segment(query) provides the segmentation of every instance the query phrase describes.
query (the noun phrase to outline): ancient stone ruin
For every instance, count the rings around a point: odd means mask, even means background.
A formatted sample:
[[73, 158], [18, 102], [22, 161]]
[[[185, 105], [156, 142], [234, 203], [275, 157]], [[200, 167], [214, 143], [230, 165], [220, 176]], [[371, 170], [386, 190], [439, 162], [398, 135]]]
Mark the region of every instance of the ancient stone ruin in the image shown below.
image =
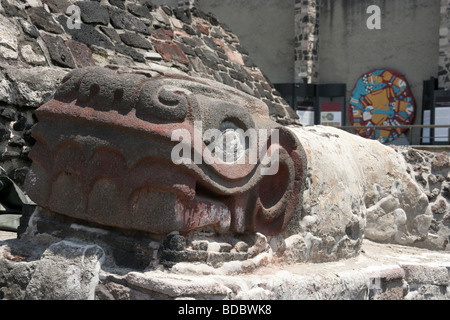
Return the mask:
[[[205, 149], [223, 136], [238, 129], [243, 131], [281, 128], [279, 124], [270, 120], [265, 104], [228, 87], [208, 81], [178, 75], [162, 74], [145, 70], [131, 72], [93, 67], [78, 70], [66, 76], [54, 99], [39, 108], [36, 112], [39, 122], [32, 132], [36, 142], [30, 155], [33, 161], [26, 185], [27, 193], [39, 206], [64, 215], [104, 225], [165, 235], [173, 231], [186, 232], [211, 225], [218, 233], [253, 231], [272, 235], [284, 230], [297, 209], [302, 191], [303, 163], [295, 137], [286, 130], [281, 133], [276, 142], [268, 136], [267, 151], [277, 148], [279, 155], [276, 160], [279, 167], [277, 174], [264, 176], [264, 162], [256, 159], [254, 165], [244, 158], [241, 165], [237, 159], [209, 164]], [[184, 142], [192, 153], [192, 161], [175, 165], [172, 154], [177, 142], [173, 140], [175, 130], [185, 130], [190, 139]], [[243, 157], [249, 157], [252, 147], [248, 141], [241, 146]], [[204, 134], [211, 129], [217, 129], [221, 136], [208, 138]], [[202, 124], [202, 133], [195, 126], [195, 121]], [[274, 186], [277, 190], [266, 190], [267, 185]]]
[[[334, 128], [299, 126], [295, 115], [248, 56], [235, 35], [210, 14], [133, 1], [94, 1], [74, 2], [81, 10], [81, 29], [70, 28], [69, 0], [20, 1], [3, 0], [1, 9], [0, 78], [1, 117], [5, 127], [3, 165], [9, 175], [34, 203], [24, 206], [17, 238], [0, 242], [0, 297], [4, 299], [172, 299], [179, 298], [222, 299], [394, 299], [449, 298], [450, 202], [450, 162], [448, 152], [433, 153], [405, 147], [389, 147]], [[386, 244], [398, 251], [387, 252]]]

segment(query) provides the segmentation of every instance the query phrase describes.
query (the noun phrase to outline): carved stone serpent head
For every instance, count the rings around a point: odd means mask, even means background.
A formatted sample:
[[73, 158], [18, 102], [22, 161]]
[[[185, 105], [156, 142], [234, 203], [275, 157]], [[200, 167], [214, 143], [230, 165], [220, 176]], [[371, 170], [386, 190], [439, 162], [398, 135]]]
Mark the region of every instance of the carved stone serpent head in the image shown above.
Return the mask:
[[36, 142], [30, 155], [33, 161], [26, 183], [26, 190], [30, 198], [40, 206], [59, 214], [106, 226], [142, 231], [162, 236], [173, 231], [186, 232], [203, 228], [211, 228], [218, 233], [260, 232], [270, 236], [284, 231], [295, 214], [300, 210], [305, 166], [302, 148], [294, 135], [271, 119], [267, 107], [262, 101], [230, 87], [208, 80], [172, 73], [149, 70], [114, 69], [90, 67], [71, 72], [65, 79], [52, 100], [40, 107], [36, 113], [39, 122], [32, 131]]

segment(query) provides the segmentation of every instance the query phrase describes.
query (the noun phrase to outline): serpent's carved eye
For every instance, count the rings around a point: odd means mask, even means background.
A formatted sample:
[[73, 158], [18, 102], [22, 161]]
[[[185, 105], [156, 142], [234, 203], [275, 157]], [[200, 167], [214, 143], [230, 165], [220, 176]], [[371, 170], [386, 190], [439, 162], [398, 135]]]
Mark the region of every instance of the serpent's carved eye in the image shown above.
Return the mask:
[[245, 108], [238, 104], [220, 101], [219, 103], [215, 102], [208, 105], [207, 108], [202, 109], [202, 117], [203, 141], [213, 156], [220, 162], [229, 164], [234, 163], [246, 163], [246, 155], [253, 142], [257, 141], [255, 126], [252, 118], [249, 113]]
[[226, 163], [232, 163], [237, 161], [243, 157], [248, 147], [246, 144], [245, 134], [243, 130], [233, 123], [231, 122], [224, 122], [219, 129], [220, 133], [215, 144], [215, 155], [221, 160]]

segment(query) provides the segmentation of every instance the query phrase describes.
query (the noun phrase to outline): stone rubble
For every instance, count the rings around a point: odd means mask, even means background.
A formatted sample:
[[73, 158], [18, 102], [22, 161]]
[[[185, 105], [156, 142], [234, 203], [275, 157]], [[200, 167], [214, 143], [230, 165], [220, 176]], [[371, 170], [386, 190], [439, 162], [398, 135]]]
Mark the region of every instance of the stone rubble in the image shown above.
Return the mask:
[[450, 177], [449, 173], [450, 167], [450, 154], [444, 151], [438, 152], [411, 149], [404, 147], [396, 147], [397, 152], [403, 156], [407, 163], [407, 170], [412, 177], [423, 192], [427, 196], [432, 215], [431, 225], [428, 231], [427, 237], [416, 243], [417, 246], [429, 249], [450, 251]]
[[[238, 271], [239, 267], [230, 263], [226, 268], [216, 269], [200, 263], [185, 263], [169, 270], [156, 266], [149, 267], [142, 271], [128, 268], [108, 267], [108, 248], [81, 240], [60, 240], [42, 234], [34, 240], [33, 245], [18, 242], [12, 233], [0, 235], [0, 269], [5, 272], [0, 272], [0, 298], [9, 300], [32, 299], [48, 300], [57, 299], [138, 300], [202, 299], [227, 300], [450, 300], [450, 256], [445, 253], [395, 245], [388, 246], [364, 240], [361, 255], [344, 261], [313, 264], [308, 263], [260, 265], [243, 273]], [[51, 268], [52, 272], [40, 272]]]

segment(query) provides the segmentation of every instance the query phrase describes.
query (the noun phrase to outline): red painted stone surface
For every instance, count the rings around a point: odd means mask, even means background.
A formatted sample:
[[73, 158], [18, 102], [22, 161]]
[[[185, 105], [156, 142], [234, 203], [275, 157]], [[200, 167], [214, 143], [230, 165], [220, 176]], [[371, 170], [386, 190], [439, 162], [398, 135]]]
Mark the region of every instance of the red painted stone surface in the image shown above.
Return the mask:
[[[183, 233], [206, 227], [218, 233], [262, 232], [267, 235], [274, 235], [284, 230], [300, 208], [303, 185], [303, 173], [305, 166], [303, 152], [295, 136], [270, 119], [267, 107], [263, 102], [224, 85], [203, 79], [143, 70], [120, 69], [116, 71], [96, 67], [75, 70], [65, 78], [54, 99], [40, 107], [36, 113], [39, 121], [33, 131], [36, 143], [30, 154], [33, 161], [26, 183], [27, 193], [38, 205], [59, 214], [103, 225], [164, 235], [174, 231]], [[205, 152], [210, 144], [203, 136], [208, 129], [217, 129], [224, 134], [229, 128], [279, 130], [279, 141], [273, 140], [272, 135], [267, 138], [269, 157], [274, 161], [275, 150], [278, 155], [279, 170], [272, 175], [264, 175], [264, 165], [259, 161], [209, 163]], [[173, 148], [180, 144], [172, 136], [176, 129], [189, 134], [187, 140], [193, 161], [196, 153], [202, 156], [198, 162], [175, 164], [172, 157]], [[249, 157], [249, 149], [244, 149], [244, 156]], [[200, 121], [202, 128], [195, 127]], [[195, 140], [199, 133], [201, 140]]]
[[173, 36], [173, 31], [165, 29], [156, 29], [152, 34], [153, 37], [157, 39], [164, 40], [172, 40], [174, 35]]
[[188, 65], [189, 65], [189, 61], [185, 54], [184, 53], [180, 48], [180, 47], [173, 42], [171, 41], [154, 41], [154, 44], [155, 48], [165, 61], [169, 62], [172, 61], [176, 61], [183, 64]]
[[209, 26], [205, 25], [207, 24], [201, 23], [197, 23], [196, 26], [200, 32], [206, 35], [209, 35], [210, 34], [209, 30]]
[[88, 46], [80, 42], [73, 40], [66, 40], [66, 45], [70, 50], [73, 56], [78, 67], [79, 68], [93, 66], [95, 66], [95, 62], [92, 56], [92, 53]]

